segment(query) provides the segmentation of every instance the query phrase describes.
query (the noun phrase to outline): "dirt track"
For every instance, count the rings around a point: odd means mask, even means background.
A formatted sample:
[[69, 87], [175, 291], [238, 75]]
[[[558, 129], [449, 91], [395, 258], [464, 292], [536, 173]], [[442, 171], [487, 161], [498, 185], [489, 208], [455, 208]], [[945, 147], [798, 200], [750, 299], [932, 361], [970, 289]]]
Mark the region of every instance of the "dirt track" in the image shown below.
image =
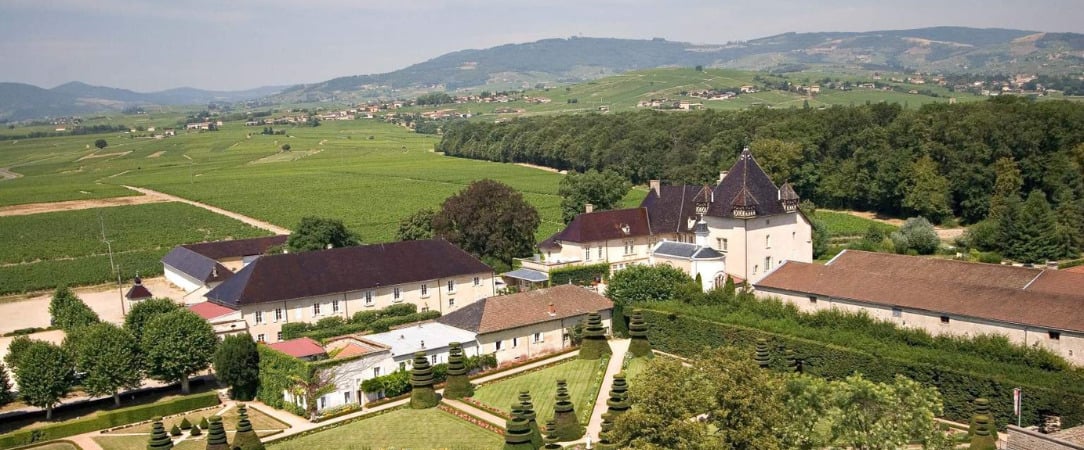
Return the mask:
[[120, 206], [173, 201], [167, 198], [143, 195], [120, 197], [97, 199], [25, 204], [0, 207], [0, 216], [11, 216], [26, 215], [50, 212], [75, 210], [106, 207]]
[[129, 186], [124, 187], [141, 193], [146, 196], [159, 198], [163, 201], [174, 201], [188, 204], [202, 208], [243, 222], [252, 226], [270, 231], [279, 234], [289, 234], [290, 230], [280, 227], [279, 226], [220, 208], [149, 189]]
[[23, 175], [13, 172], [7, 168], [0, 168], [0, 181], [18, 178]]

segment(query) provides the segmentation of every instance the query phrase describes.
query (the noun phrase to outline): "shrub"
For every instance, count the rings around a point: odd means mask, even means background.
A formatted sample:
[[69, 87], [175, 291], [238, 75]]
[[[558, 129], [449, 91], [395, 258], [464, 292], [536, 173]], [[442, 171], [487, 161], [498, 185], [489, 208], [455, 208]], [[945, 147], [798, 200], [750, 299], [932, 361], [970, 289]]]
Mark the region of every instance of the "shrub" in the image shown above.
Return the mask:
[[409, 404], [412, 409], [425, 409], [435, 407], [439, 402], [439, 398], [433, 389], [434, 381], [433, 369], [425, 352], [415, 352], [414, 357], [410, 380], [411, 390], [411, 398]]
[[978, 261], [984, 263], [1000, 264], [1003, 259], [1002, 255], [996, 252], [981, 252], [978, 256]]
[[200, 436], [202, 433], [201, 429], [198, 425], [194, 425], [190, 430], [190, 436]]
[[931, 223], [923, 217], [908, 218], [900, 230], [892, 233], [891, 238], [896, 252], [902, 254], [907, 254], [913, 251], [919, 254], [933, 254], [940, 245], [940, 241]]
[[609, 278], [610, 272], [610, 267], [608, 263], [571, 266], [565, 268], [555, 269], [550, 272], [550, 285], [572, 284], [583, 285], [590, 285], [597, 281], [601, 281]]
[[281, 331], [283, 336], [283, 340], [288, 340], [302, 337], [306, 332], [310, 331], [312, 327], [310, 324], [301, 322], [294, 322], [290, 323], [282, 324]]
[[170, 435], [175, 437], [180, 436], [183, 434], [180, 428], [175, 424], [171, 429], [169, 433], [170, 433]]
[[417, 313], [417, 305], [410, 303], [401, 303], [386, 307], [381, 311], [383, 317], [391, 317], [406, 316]]
[[584, 320], [585, 322], [583, 338], [580, 349], [579, 358], [585, 360], [596, 360], [606, 355], [613, 354], [605, 335], [605, 329], [602, 325], [600, 316], [596, 311], [588, 314]]
[[380, 318], [380, 311], [366, 310], [364, 311], [360, 311], [354, 314], [351, 320], [353, 324], [363, 325], [367, 325], [376, 320]]
[[316, 322], [315, 328], [330, 328], [344, 326], [347, 322], [342, 317], [338, 316], [333, 316], [327, 317], [321, 319]]
[[209, 423], [207, 417], [202, 417], [199, 423], [200, 428], [205, 430], [209, 428]]
[[191, 423], [188, 419], [187, 417], [183, 417], [181, 422], [180, 422], [179, 426], [181, 430], [188, 430], [192, 428], [192, 424]]

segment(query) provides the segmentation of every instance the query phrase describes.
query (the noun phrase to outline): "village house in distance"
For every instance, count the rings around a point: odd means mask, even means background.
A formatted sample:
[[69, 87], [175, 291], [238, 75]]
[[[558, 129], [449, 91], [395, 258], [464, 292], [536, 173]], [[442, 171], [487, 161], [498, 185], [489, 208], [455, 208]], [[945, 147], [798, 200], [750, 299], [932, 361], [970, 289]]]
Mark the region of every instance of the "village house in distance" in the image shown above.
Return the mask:
[[541, 254], [535, 258], [522, 259], [522, 269], [504, 275], [511, 278], [534, 282], [547, 279], [550, 270], [576, 265], [607, 263], [613, 272], [635, 264], [669, 264], [684, 270], [693, 277], [701, 275], [705, 291], [723, 285], [727, 276], [755, 283], [785, 261], [813, 262], [811, 221], [798, 209], [799, 197], [788, 182], [778, 187], [760, 167], [749, 150], [745, 148], [729, 171], [722, 171], [716, 186], [667, 186], [656, 180], [650, 181], [650, 191], [638, 208], [594, 212], [589, 204], [586, 212], [578, 215], [562, 230], [538, 244]]

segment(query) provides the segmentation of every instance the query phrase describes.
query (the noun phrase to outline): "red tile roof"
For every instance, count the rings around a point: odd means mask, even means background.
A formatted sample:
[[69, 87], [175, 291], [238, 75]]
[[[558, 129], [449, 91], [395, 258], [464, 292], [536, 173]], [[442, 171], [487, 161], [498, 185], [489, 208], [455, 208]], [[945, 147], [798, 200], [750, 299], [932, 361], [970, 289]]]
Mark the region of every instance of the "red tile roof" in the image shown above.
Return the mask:
[[1078, 296], [1084, 296], [1084, 273], [1079, 273], [1062, 270], [1044, 270], [1038, 277], [1027, 286], [1027, 291]]
[[235, 312], [235, 310], [209, 302], [203, 302], [192, 305], [188, 305], [188, 309], [195, 313], [206, 320], [211, 320], [215, 318]]
[[[579, 317], [593, 312], [613, 309], [613, 301], [588, 289], [572, 285], [560, 285], [553, 287], [503, 296], [489, 297], [438, 318], [437, 322], [482, 334], [557, 320]], [[551, 314], [551, 304], [554, 308]]]
[[326, 353], [324, 349], [319, 343], [312, 339], [307, 337], [303, 337], [271, 344], [268, 346], [273, 349], [297, 358], [303, 358], [321, 355]]
[[857, 270], [890, 277], [905, 277], [925, 280], [931, 282], [947, 282], [972, 285], [1022, 289], [1043, 272], [1038, 269], [995, 264], [975, 263], [935, 258], [929, 258], [851, 250], [845, 250], [827, 264], [835, 268], [850, 270]]
[[1062, 270], [1065, 272], [1084, 274], [1084, 265], [1080, 265], [1065, 269]]
[[570, 242], [583, 243], [642, 236], [647, 236], [651, 234], [646, 208], [634, 208], [630, 209], [612, 210], [580, 214], [575, 217], [564, 229], [547, 240], [559, 242], [564, 241]]

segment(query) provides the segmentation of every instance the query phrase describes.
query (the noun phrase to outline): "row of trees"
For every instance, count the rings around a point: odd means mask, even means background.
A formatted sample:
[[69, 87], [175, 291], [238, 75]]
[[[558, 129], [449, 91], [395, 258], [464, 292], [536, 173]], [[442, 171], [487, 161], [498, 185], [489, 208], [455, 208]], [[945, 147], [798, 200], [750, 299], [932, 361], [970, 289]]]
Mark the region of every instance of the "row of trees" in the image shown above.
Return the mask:
[[[1034, 191], [1044, 194], [1055, 211], [1084, 210], [1084, 105], [1060, 101], [1038, 102], [1007, 96], [984, 102], [957, 105], [933, 104], [909, 111], [896, 104], [874, 104], [816, 110], [792, 109], [785, 110], [759, 109], [737, 112], [704, 111], [677, 115], [646, 111], [603, 115], [561, 115], [524, 118], [505, 123], [463, 122], [448, 126], [437, 149], [449, 155], [506, 162], [525, 162], [578, 172], [610, 169], [635, 184], [658, 178], [675, 183], [713, 183], [720, 168], [729, 167], [746, 144], [775, 182], [790, 181], [801, 196], [823, 206], [875, 211], [893, 216], [922, 216], [936, 223], [955, 215], [970, 224], [990, 217], [1001, 188], [1008, 188], [1024, 199]], [[1018, 173], [1018, 183], [996, 185], [1013, 167]], [[1065, 228], [1079, 237], [1082, 230]]]

